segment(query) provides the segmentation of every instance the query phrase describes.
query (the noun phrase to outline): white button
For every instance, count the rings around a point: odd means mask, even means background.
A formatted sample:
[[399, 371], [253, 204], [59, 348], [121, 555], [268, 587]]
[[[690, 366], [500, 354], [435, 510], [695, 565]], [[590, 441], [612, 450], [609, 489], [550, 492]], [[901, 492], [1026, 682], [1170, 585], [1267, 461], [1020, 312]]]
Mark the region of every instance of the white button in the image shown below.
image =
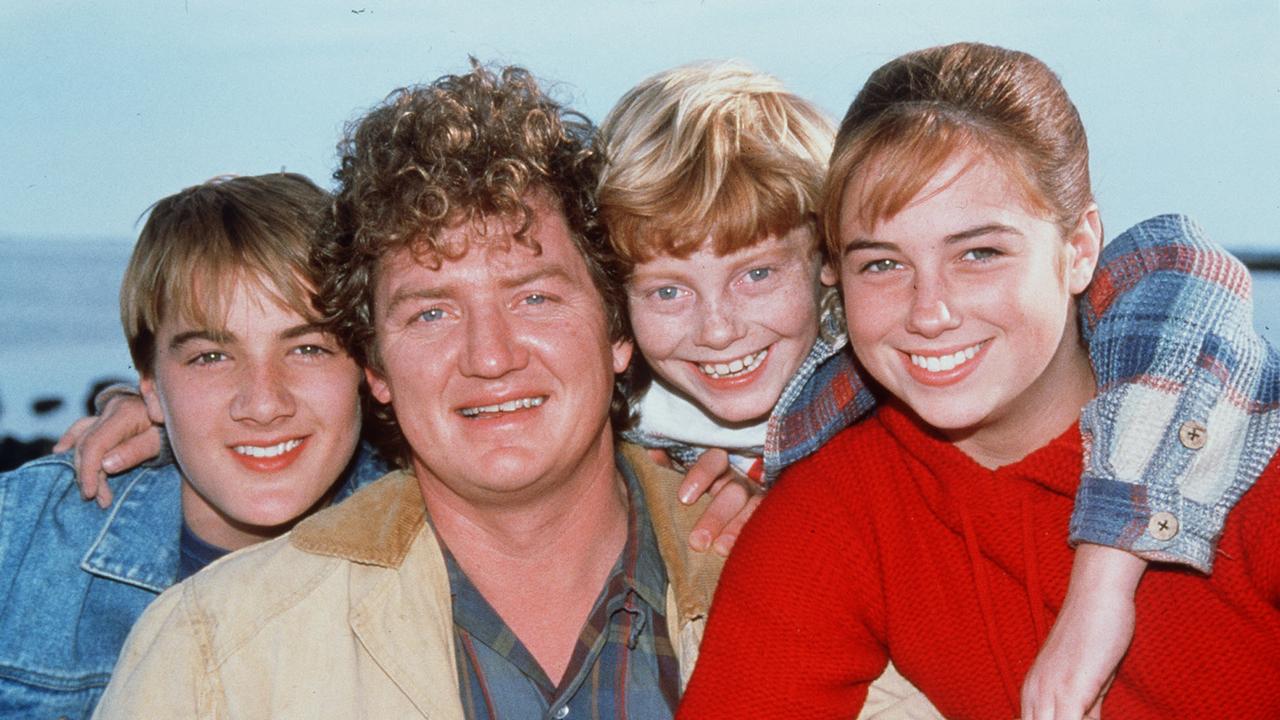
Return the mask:
[[1179, 438], [1181, 443], [1187, 448], [1193, 450], [1201, 449], [1207, 443], [1207, 430], [1205, 426], [1198, 422], [1189, 420], [1181, 424], [1179, 431]]
[[554, 712], [554, 717], [558, 720], [562, 720], [569, 715], [569, 709], [567, 705], [566, 706], [562, 706]]
[[1160, 541], [1166, 541], [1172, 539], [1179, 532], [1179, 524], [1177, 519], [1172, 513], [1161, 511], [1153, 514], [1149, 520], [1148, 531], [1152, 537]]

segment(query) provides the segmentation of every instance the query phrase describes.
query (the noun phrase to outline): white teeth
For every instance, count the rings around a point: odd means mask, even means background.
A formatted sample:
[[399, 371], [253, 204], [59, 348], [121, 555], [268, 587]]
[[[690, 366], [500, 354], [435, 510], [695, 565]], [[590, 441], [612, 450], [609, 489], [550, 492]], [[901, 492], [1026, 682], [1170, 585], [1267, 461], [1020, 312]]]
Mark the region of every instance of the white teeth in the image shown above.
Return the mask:
[[704, 363], [697, 365], [704, 374], [717, 378], [738, 376], [748, 373], [757, 367], [769, 354], [767, 349], [732, 360], [727, 363]]
[[912, 354], [910, 356], [912, 364], [931, 372], [943, 372], [952, 370], [973, 358], [981, 347], [982, 342], [947, 355], [931, 356]]
[[538, 407], [546, 400], [546, 396], [538, 396], [510, 400], [497, 404], [476, 407], [462, 408], [459, 412], [466, 417], [474, 417], [485, 414], [512, 412], [517, 410]]
[[276, 457], [292, 450], [299, 446], [303, 440], [299, 439], [292, 439], [275, 445], [266, 447], [247, 445], [234, 446], [233, 450], [239, 454], [257, 458], [265, 458]]

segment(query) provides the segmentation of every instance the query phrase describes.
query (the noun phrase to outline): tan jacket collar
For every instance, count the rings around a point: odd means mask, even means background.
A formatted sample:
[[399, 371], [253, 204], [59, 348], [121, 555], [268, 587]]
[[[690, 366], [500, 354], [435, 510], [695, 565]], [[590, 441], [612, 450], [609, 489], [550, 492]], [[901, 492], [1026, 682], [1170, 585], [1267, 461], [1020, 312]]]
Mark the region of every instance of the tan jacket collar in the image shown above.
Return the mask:
[[399, 568], [425, 521], [425, 504], [416, 477], [404, 470], [396, 470], [375, 481], [340, 504], [318, 512], [295, 527], [290, 536], [292, 545], [303, 551], [389, 568]]

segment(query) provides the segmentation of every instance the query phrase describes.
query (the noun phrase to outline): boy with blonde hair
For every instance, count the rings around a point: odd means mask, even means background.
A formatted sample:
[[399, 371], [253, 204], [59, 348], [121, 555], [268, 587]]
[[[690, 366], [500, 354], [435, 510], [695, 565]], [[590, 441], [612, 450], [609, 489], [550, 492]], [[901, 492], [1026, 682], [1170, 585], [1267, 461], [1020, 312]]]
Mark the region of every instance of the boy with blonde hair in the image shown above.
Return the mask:
[[643, 81], [624, 96], [601, 125], [609, 159], [597, 198], [614, 248], [628, 270], [628, 306], [637, 342], [654, 377], [650, 386], [641, 367], [633, 390], [640, 421], [629, 437], [646, 445], [666, 448], [676, 461], [689, 464], [703, 447], [725, 447], [734, 466], [753, 481], [768, 483], [793, 458], [784, 446], [782, 425], [777, 420], [803, 382], [844, 347], [843, 322], [821, 253], [813, 220], [833, 136], [831, 124], [815, 106], [785, 90], [779, 81], [735, 62], [684, 65]]

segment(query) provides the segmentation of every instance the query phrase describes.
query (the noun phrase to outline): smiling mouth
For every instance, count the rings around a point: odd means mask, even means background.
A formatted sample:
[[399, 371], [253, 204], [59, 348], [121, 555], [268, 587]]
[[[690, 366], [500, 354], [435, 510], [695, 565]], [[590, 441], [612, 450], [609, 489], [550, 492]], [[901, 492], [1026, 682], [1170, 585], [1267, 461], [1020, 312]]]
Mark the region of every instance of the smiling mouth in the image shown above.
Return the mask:
[[911, 363], [915, 366], [930, 372], [946, 372], [955, 369], [974, 357], [982, 348], [985, 341], [949, 354], [937, 356], [910, 354]]
[[489, 415], [508, 413], [526, 409], [536, 408], [543, 404], [548, 396], [536, 396], [510, 400], [496, 404], [473, 407], [461, 408], [458, 412], [468, 418], [472, 418]]
[[302, 439], [294, 438], [271, 446], [237, 445], [232, 447], [233, 451], [240, 455], [247, 457], [262, 459], [279, 457], [295, 449], [303, 443]]
[[750, 373], [764, 361], [769, 352], [767, 348], [758, 352], [749, 354], [726, 363], [696, 363], [697, 367], [704, 374], [715, 379], [738, 377]]

